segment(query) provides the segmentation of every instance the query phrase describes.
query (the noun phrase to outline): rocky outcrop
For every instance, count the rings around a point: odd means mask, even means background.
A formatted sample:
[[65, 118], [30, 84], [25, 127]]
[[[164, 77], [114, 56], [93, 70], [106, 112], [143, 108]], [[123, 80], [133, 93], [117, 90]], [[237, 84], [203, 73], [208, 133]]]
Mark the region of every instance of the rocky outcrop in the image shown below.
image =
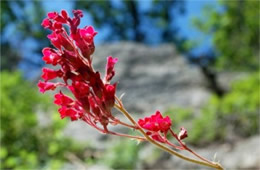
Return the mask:
[[153, 113], [157, 109], [163, 110], [174, 105], [179, 105], [185, 107], [199, 107], [209, 98], [210, 93], [207, 89], [205, 80], [196, 66], [189, 65], [184, 56], [178, 54], [174, 46], [172, 45], [162, 45], [158, 47], [150, 47], [140, 44], [126, 42], [118, 44], [106, 45], [97, 47], [94, 56], [94, 66], [99, 70], [104, 70], [107, 56], [111, 55], [120, 59], [116, 65], [116, 74], [114, 80], [119, 82], [117, 94], [120, 96], [123, 92], [125, 94], [123, 101], [127, 109], [132, 112], [144, 113], [145, 112]]

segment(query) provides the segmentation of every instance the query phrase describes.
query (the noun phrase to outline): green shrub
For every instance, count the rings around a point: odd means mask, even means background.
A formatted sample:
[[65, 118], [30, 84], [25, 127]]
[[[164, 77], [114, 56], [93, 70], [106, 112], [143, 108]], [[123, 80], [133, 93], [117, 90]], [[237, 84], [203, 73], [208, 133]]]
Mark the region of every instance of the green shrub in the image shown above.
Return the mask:
[[[259, 1], [250, 0], [240, 1], [223, 0], [219, 0], [219, 8], [213, 8], [213, 6], [206, 6], [203, 10], [201, 17], [193, 19], [193, 24], [197, 29], [203, 33], [205, 38], [208, 36], [212, 37], [212, 41], [217, 57], [214, 63], [215, 67], [220, 69], [253, 70], [257, 70], [259, 67], [259, 22], [254, 22], [259, 19]], [[195, 42], [190, 42], [189, 44], [201, 45], [201, 42], [197, 41]], [[224, 10], [219, 10], [221, 8]]]
[[[202, 110], [202, 115], [197, 119], [193, 121], [193, 127], [191, 131], [189, 136], [190, 140], [195, 143], [202, 142], [209, 142], [215, 140], [219, 140], [223, 139], [229, 135], [234, 135], [228, 133], [235, 133], [235, 135], [240, 136], [245, 137], [256, 134], [258, 133], [259, 125], [259, 110], [260, 106], [259, 91], [259, 84], [260, 80], [259, 76], [259, 72], [258, 72], [251, 75], [247, 78], [233, 83], [230, 92], [222, 98], [218, 98], [217, 96], [213, 96], [209, 102]], [[232, 129], [231, 131], [228, 129]]]
[[223, 121], [219, 119], [218, 118], [218, 105], [214, 104], [214, 98], [215, 100], [214, 96], [211, 100], [210, 104], [208, 104], [202, 109], [201, 114], [201, 115], [193, 120], [191, 129], [189, 131], [189, 136], [187, 139], [188, 142], [195, 144], [202, 144], [206, 143], [211, 142], [218, 139], [222, 139], [225, 131], [223, 131], [224, 126], [219, 126], [219, 122]]
[[[22, 78], [21, 74], [17, 72], [13, 73], [5, 72], [1, 72], [1, 91], [0, 95], [1, 101], [1, 150], [0, 154], [1, 162], [1, 169], [34, 169], [47, 168], [56, 169], [61, 167], [63, 163], [68, 161], [65, 157], [67, 152], [73, 151], [78, 153], [81, 148], [68, 139], [63, 137], [62, 131], [66, 122], [59, 119], [59, 114], [52, 111], [54, 110], [52, 102], [48, 96], [41, 95], [36, 87]], [[36, 113], [38, 111], [43, 111], [50, 115], [48, 117], [49, 119], [48, 124], [40, 126], [39, 125]]]

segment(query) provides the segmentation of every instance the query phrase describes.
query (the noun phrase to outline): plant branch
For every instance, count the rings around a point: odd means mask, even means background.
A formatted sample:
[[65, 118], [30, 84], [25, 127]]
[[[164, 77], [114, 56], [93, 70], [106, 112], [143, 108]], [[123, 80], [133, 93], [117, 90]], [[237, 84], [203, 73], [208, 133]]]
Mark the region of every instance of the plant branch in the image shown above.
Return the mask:
[[143, 137], [138, 136], [134, 136], [126, 134], [119, 133], [110, 131], [109, 131], [106, 133], [119, 136], [126, 137], [139, 140], [142, 141], [146, 141], [147, 139]]
[[217, 169], [223, 169], [221, 165], [219, 163], [207, 162], [204, 161], [204, 162], [197, 160], [189, 158], [181, 154], [180, 154], [173, 150], [155, 141], [148, 136], [142, 128], [140, 128], [139, 126], [129, 113], [126, 110], [123, 106], [122, 102], [116, 97], [116, 100], [118, 103], [119, 104], [115, 103], [115, 108], [119, 110], [121, 112], [130, 120], [132, 124], [139, 127], [138, 130], [142, 133], [147, 140], [148, 141], [153, 144], [160, 148], [161, 149], [168, 152], [169, 153], [187, 161], [202, 165]]

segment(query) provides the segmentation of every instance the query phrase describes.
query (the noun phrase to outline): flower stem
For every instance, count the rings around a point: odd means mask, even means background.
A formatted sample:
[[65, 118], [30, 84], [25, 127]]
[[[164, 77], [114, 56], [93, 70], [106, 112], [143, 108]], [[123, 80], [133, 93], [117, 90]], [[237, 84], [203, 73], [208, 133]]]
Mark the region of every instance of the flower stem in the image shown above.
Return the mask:
[[123, 122], [118, 119], [114, 119], [114, 122], [110, 122], [113, 123], [117, 123], [123, 126], [130, 127], [128, 128], [138, 129], [138, 127], [136, 126], [131, 125], [127, 123]]
[[172, 147], [176, 149], [183, 150], [184, 150], [184, 148], [180, 146], [178, 146], [170, 142], [170, 140], [169, 142], [167, 139], [165, 143]]
[[109, 131], [106, 133], [119, 136], [126, 137], [139, 140], [142, 141], [146, 141], [147, 139], [143, 137], [138, 136], [134, 136], [126, 134], [119, 133], [110, 131]]
[[176, 156], [187, 161], [202, 165], [217, 169], [223, 169], [221, 165], [217, 163], [211, 162], [205, 162], [189, 158], [161, 144], [155, 141], [148, 136], [142, 128], [140, 128], [138, 124], [136, 122], [123, 106], [122, 102], [116, 97], [118, 104], [116, 102], [114, 106], [115, 106], [116, 110], [117, 109], [121, 112], [130, 120], [132, 124], [139, 127], [138, 129], [144, 136], [147, 140], [161, 149], [170, 153], [171, 154]]

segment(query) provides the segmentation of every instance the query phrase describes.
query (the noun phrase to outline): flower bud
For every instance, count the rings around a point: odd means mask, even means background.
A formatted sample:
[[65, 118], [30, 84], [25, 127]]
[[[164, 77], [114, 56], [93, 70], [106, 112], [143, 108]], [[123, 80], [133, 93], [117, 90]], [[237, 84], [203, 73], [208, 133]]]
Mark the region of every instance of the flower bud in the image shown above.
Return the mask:
[[187, 131], [184, 127], [181, 127], [180, 131], [181, 130], [178, 135], [178, 138], [181, 140], [187, 137], [188, 137]]

